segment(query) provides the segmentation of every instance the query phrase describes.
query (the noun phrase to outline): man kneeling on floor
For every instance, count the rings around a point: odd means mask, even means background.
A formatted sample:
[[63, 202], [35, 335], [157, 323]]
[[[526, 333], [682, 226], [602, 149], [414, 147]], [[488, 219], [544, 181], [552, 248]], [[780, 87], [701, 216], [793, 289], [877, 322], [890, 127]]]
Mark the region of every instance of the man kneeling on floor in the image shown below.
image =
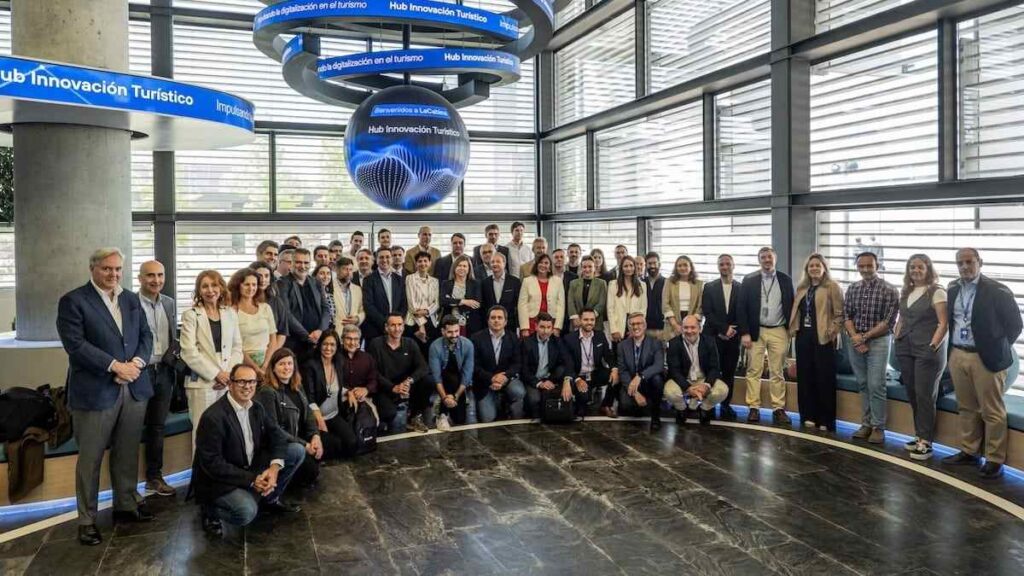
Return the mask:
[[271, 420], [262, 405], [253, 402], [257, 381], [256, 371], [240, 363], [231, 369], [228, 392], [203, 413], [196, 431], [196, 451], [192, 473], [192, 484], [197, 501], [202, 507], [203, 528], [208, 534], [221, 535], [221, 521], [240, 526], [251, 524], [260, 509], [274, 513], [296, 513], [300, 508], [285, 503], [281, 498], [292, 477], [305, 458], [305, 449], [301, 444], [289, 442], [286, 433]]
[[714, 407], [724, 400], [728, 393], [728, 386], [722, 381], [716, 344], [713, 338], [702, 334], [699, 319], [693, 315], [689, 315], [683, 320], [682, 334], [670, 340], [668, 350], [668, 380], [665, 386], [665, 397], [677, 410], [677, 422], [684, 423], [687, 411], [698, 411], [699, 420], [702, 425], [710, 425]]

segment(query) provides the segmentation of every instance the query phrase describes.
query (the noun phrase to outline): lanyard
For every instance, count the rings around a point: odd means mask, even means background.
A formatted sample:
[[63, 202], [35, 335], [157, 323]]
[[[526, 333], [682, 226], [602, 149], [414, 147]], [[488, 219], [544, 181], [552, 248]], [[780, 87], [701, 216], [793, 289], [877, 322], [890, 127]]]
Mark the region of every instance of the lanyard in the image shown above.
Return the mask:
[[969, 300], [965, 300], [966, 285], [961, 287], [961, 291], [958, 295], [958, 300], [962, 308], [964, 321], [966, 324], [970, 324], [973, 310], [973, 304], [977, 295], [977, 286], [975, 286], [974, 290]]
[[761, 280], [762, 294], [766, 303], [770, 298], [770, 296], [777, 282], [777, 274], [773, 274], [771, 282], [766, 292], [765, 285], [763, 275]]
[[581, 347], [581, 352], [584, 358], [585, 364], [593, 365], [593, 342], [592, 337], [589, 339], [590, 345], [590, 349], [589, 354], [587, 350], [586, 341], [582, 338], [580, 339]]
[[684, 348], [687, 354], [691, 361], [691, 372], [695, 366], [699, 366], [699, 353], [698, 349], [699, 343], [698, 339], [698, 343], [691, 345], [688, 341], [684, 341]]

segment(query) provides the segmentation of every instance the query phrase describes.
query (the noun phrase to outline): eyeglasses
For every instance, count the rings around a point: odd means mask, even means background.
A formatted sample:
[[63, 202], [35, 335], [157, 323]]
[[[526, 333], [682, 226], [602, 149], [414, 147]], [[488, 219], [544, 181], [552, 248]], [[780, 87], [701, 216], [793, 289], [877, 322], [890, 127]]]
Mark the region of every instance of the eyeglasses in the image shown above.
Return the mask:
[[231, 383], [244, 387], [255, 387], [259, 381], [255, 379], [244, 379], [246, 380], [238, 379], [233, 379]]

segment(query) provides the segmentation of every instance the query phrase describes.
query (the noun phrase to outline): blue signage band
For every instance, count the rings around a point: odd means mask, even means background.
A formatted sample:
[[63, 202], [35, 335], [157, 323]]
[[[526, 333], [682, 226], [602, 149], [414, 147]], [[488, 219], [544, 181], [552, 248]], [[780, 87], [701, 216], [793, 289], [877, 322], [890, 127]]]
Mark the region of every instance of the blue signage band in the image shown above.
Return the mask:
[[498, 50], [464, 49], [429, 49], [397, 50], [362, 53], [321, 59], [317, 69], [320, 79], [343, 81], [364, 76], [387, 73], [454, 74], [482, 73], [493, 76], [491, 83], [494, 87], [517, 81], [520, 76], [520, 62], [518, 57]]

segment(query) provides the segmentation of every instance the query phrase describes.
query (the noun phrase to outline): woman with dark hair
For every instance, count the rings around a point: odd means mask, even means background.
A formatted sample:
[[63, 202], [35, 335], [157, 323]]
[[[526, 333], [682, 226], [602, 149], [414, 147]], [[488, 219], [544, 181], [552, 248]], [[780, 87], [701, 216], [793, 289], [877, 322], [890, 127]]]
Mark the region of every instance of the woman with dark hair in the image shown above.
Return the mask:
[[565, 292], [561, 279], [556, 276], [552, 276], [552, 265], [550, 256], [546, 254], [541, 254], [534, 259], [530, 275], [522, 280], [519, 300], [517, 305], [521, 336], [525, 338], [532, 334], [536, 331], [537, 316], [542, 312], [550, 314], [555, 320], [555, 335], [559, 334], [562, 327], [561, 320], [564, 316], [565, 304]]
[[694, 315], [700, 318], [702, 314], [702, 297], [704, 282], [698, 279], [697, 272], [691, 259], [687, 256], [681, 255], [676, 259], [672, 274], [665, 283], [662, 295], [662, 311], [671, 331], [665, 338], [670, 338], [682, 333], [682, 320], [688, 315]]
[[333, 320], [336, 316], [336, 308], [334, 299], [333, 282], [333, 271], [331, 266], [327, 264], [319, 264], [314, 271], [313, 276], [322, 288], [327, 302], [330, 313], [330, 318]]
[[827, 263], [822, 255], [814, 253], [805, 260], [803, 277], [797, 287], [793, 308], [789, 320], [789, 334], [795, 340], [797, 367], [798, 400], [801, 423], [810, 429], [818, 426], [821, 431], [834, 431], [836, 424], [836, 356], [837, 338], [841, 332], [844, 319], [843, 294], [838, 284], [831, 279]]
[[938, 276], [929, 257], [924, 254], [914, 254], [907, 261], [899, 305], [899, 319], [894, 330], [895, 352], [900, 366], [902, 383], [906, 388], [914, 419], [915, 438], [904, 445], [914, 460], [926, 460], [931, 458], [936, 416], [936, 404], [941, 377], [947, 362], [947, 348], [946, 343], [948, 324], [946, 291], [938, 284]]
[[232, 306], [237, 313], [240, 333], [242, 339], [243, 363], [253, 368], [261, 379], [265, 377], [270, 357], [280, 346], [276, 337], [277, 329], [273, 312], [270, 307], [264, 300], [263, 292], [259, 287], [259, 274], [254, 269], [244, 268], [233, 274], [228, 284], [228, 290], [231, 296]]
[[357, 447], [357, 441], [350, 419], [350, 410], [345, 398], [346, 390], [342, 384], [341, 341], [340, 337], [333, 329], [323, 332], [316, 346], [313, 356], [303, 365], [302, 380], [305, 391], [323, 446], [324, 457], [328, 459], [337, 459], [354, 455]]
[[290, 349], [281, 348], [272, 355], [266, 378], [257, 391], [254, 400], [263, 406], [271, 420], [287, 434], [290, 442], [301, 444], [305, 449], [307, 455], [293, 478], [293, 482], [300, 486], [308, 486], [314, 484], [319, 474], [319, 461], [323, 455], [323, 448], [317, 424], [302, 386], [302, 379], [298, 373], [296, 356]]
[[591, 250], [590, 255], [594, 260], [596, 268], [596, 277], [600, 278], [610, 285], [614, 281], [616, 274], [608, 270], [604, 253], [600, 248], [595, 248]]
[[609, 285], [606, 310], [609, 324], [607, 332], [614, 343], [621, 341], [629, 332], [627, 328], [627, 318], [634, 313], [640, 313], [646, 316], [647, 308], [647, 293], [639, 278], [635, 261], [631, 258], [623, 258], [620, 268], [614, 282]]
[[460, 255], [453, 262], [449, 278], [443, 280], [440, 287], [441, 301], [444, 314], [452, 314], [459, 320], [460, 328], [460, 335], [465, 336], [472, 334], [481, 328], [480, 313], [481, 300], [480, 283], [473, 277], [472, 262], [468, 256]]

